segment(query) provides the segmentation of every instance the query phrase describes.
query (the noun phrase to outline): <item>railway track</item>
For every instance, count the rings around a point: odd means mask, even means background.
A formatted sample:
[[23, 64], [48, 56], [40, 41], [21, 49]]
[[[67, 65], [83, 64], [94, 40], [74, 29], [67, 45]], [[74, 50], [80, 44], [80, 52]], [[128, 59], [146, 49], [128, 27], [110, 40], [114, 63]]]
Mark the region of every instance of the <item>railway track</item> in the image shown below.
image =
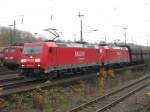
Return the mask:
[[15, 88], [21, 86], [27, 85], [32, 83], [32, 84], [40, 82], [41, 84], [43, 80], [44, 81], [47, 79], [41, 78], [37, 79], [33, 78], [27, 79], [21, 78], [17, 80], [16, 80], [1, 82], [0, 83], [0, 88], [4, 88], [2, 89], [4, 90], [12, 88]]
[[17, 70], [12, 71], [14, 70], [7, 70], [5, 71], [0, 71], [0, 75], [4, 75], [11, 74], [16, 74], [20, 72]]
[[24, 77], [19, 74], [8, 74], [6, 75], [0, 75], [0, 82], [6, 81], [17, 80], [22, 78]]
[[10, 82], [8, 83], [6, 82], [1, 85], [0, 86], [1, 87], [0, 96], [1, 97], [16, 93], [28, 91], [32, 90], [38, 87], [43, 88], [47, 88], [57, 86], [61, 86], [62, 84], [66, 84], [73, 81], [78, 81], [78, 80], [90, 78], [95, 76], [96, 78], [97, 76], [96, 74], [92, 75], [90, 74], [88, 75], [79, 76], [75, 77], [67, 78], [59, 80], [49, 81], [45, 81], [47, 80], [42, 78], [40, 79], [25, 79], [25, 81], [22, 80], [19, 82], [16, 81], [15, 83]]
[[129, 70], [136, 69], [142, 69], [140, 68], [147, 66], [144, 64], [141, 64], [137, 65], [132, 65], [125, 67], [120, 68], [116, 68], [115, 71], [121, 71], [131, 69]]
[[12, 74], [19, 73], [19, 69], [9, 69], [4, 67], [0, 67], [0, 75]]
[[[1, 98], [2, 96], [6, 96], [11, 94], [20, 92], [29, 91], [38, 87], [42, 88], [46, 88], [50, 87], [57, 86], [64, 84], [66, 84], [73, 81], [76, 81], [89, 78], [93, 77], [97, 77], [98, 74], [94, 73], [94, 75], [92, 72], [91, 74], [85, 75], [80, 76], [80, 75], [72, 77], [68, 77], [60, 79], [56, 79], [52, 81], [47, 81], [44, 79], [37, 79], [33, 78], [29, 79], [25, 78], [22, 76], [18, 74], [1, 75], [0, 76], [0, 87], [1, 89], [0, 94]], [[144, 66], [145, 65], [136, 65], [134, 68], [136, 68]], [[127, 67], [127, 69], [133, 68], [134, 67]], [[121, 68], [120, 70], [122, 70]]]
[[130, 96], [134, 94], [145, 87], [149, 85], [150, 85], [150, 76], [148, 75], [146, 76], [136, 80], [135, 81], [120, 88], [111, 92], [106, 94], [106, 95], [99, 97], [93, 100], [81, 105], [70, 110], [67, 112], [102, 112], [107, 110], [114, 106], [120, 102], [124, 100]]
[[0, 68], [0, 72], [2, 71], [9, 70], [6, 68], [1, 66]]

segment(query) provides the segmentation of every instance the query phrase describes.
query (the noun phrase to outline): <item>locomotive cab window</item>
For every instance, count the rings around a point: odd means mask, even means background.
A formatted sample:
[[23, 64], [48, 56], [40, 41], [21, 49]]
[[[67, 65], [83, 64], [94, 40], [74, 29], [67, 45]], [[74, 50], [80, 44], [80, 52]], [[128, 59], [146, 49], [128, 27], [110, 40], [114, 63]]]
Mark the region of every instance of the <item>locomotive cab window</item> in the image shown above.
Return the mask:
[[49, 48], [49, 53], [52, 53], [52, 47]]
[[42, 52], [42, 50], [43, 46], [28, 46], [24, 47], [24, 48], [22, 53], [25, 54], [38, 54]]

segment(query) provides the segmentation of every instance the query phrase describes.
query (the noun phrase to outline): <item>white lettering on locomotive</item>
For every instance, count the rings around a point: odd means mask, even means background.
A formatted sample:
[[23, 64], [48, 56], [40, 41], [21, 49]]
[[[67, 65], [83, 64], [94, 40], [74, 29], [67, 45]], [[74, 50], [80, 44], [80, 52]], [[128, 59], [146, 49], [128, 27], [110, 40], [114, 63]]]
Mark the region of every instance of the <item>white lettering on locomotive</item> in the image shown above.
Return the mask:
[[85, 52], [81, 51], [75, 51], [75, 56], [78, 56], [76, 57], [81, 56], [85, 56]]
[[121, 52], [117, 52], [117, 55], [122, 55], [122, 53]]

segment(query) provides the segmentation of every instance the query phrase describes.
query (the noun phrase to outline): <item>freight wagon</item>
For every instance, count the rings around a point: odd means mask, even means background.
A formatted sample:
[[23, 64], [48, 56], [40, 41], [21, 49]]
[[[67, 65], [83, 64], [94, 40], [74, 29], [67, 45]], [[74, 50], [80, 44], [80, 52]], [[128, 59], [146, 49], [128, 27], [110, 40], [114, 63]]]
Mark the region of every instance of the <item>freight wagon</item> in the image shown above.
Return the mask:
[[149, 47], [139, 46], [128, 45], [124, 45], [123, 47], [127, 47], [129, 52], [130, 65], [131, 64], [136, 64], [145, 63], [145, 62], [150, 60], [150, 48]]
[[129, 52], [128, 48], [127, 47], [115, 46], [103, 45], [105, 46], [100, 46], [101, 54], [101, 59], [102, 65], [106, 67], [111, 66], [119, 66], [126, 65], [130, 63]]

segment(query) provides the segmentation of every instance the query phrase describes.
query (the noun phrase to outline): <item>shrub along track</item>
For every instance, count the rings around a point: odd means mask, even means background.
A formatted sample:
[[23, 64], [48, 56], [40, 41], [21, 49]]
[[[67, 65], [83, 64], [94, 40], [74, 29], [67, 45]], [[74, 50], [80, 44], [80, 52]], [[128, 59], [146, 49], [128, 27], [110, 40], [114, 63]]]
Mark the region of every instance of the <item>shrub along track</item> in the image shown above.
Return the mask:
[[[34, 89], [38, 87], [43, 88], [47, 88], [56, 86], [60, 86], [64, 84], [68, 84], [70, 82], [82, 80], [87, 79], [93, 77], [97, 77], [97, 74], [95, 73], [89, 73], [91, 74], [83, 75], [74, 75], [70, 77], [68, 77], [57, 79], [50, 81], [48, 81], [44, 78], [37, 78], [39, 79], [33, 78], [25, 78], [22, 76], [18, 74], [2, 75], [0, 77], [0, 95], [1, 97], [9, 95], [14, 93], [18, 93], [26, 91], [29, 91]], [[117, 71], [128, 69], [135, 69], [140, 68], [146, 65], [137, 65], [135, 66], [131, 66], [119, 69]]]

